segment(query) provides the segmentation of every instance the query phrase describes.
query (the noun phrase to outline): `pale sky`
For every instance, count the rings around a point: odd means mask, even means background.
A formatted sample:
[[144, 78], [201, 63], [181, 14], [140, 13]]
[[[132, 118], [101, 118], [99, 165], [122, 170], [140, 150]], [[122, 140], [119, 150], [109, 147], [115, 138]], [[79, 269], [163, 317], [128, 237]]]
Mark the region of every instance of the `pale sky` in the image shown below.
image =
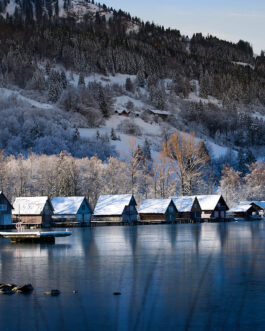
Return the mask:
[[153, 22], [164, 26], [178, 29], [182, 34], [191, 36], [196, 32], [201, 32], [205, 35], [210, 34], [229, 41], [238, 42], [240, 39], [249, 41], [253, 48], [255, 53], [259, 54], [262, 48], [265, 50], [265, 0], [221, 0], [217, 1], [213, 0], [141, 0], [104, 0], [103, 2], [108, 6], [117, 9], [121, 9], [128, 12], [133, 16], [137, 16], [143, 20]]

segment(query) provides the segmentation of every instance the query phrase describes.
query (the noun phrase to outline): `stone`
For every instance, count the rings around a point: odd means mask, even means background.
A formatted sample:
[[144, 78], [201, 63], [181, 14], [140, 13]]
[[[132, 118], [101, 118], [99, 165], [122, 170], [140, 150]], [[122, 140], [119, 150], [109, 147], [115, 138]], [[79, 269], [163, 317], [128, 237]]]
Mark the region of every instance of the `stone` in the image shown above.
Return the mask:
[[[17, 285], [11, 284], [1, 284], [0, 287], [0, 294], [11, 294], [15, 293], [13, 291], [13, 288]], [[12, 292], [14, 293], [11, 293]]]
[[11, 295], [15, 293], [11, 288], [2, 287], [4, 288], [0, 289], [0, 294], [2, 294]]
[[60, 291], [56, 289], [52, 289], [52, 290], [44, 292], [45, 295], [52, 296], [56, 296], [60, 295]]
[[22, 286], [17, 286], [13, 288], [13, 291], [17, 293], [21, 293], [26, 294], [31, 293], [34, 289], [32, 285], [30, 284], [26, 284]]

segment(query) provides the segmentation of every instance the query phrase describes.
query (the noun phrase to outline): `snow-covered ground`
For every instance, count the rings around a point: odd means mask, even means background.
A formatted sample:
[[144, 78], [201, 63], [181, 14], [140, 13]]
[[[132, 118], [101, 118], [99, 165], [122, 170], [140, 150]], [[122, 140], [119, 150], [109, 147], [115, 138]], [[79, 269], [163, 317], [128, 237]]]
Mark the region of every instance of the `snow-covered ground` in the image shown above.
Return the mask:
[[31, 105], [33, 107], [43, 109], [54, 109], [55, 107], [54, 105], [46, 103], [42, 103], [26, 97], [21, 95], [18, 91], [14, 91], [6, 88], [0, 88], [0, 96], [8, 98], [12, 97], [12, 96], [17, 98], [17, 99], [27, 103]]
[[[96, 82], [94, 83], [99, 83], [103, 86], [112, 85], [116, 84], [122, 86], [124, 86], [126, 82], [126, 79], [129, 78], [133, 81], [134, 81], [136, 77], [135, 75], [119, 74], [115, 74], [115, 76], [110, 75], [106, 76], [98, 74], [95, 73], [95, 74], [84, 77], [86, 87], [89, 83]], [[73, 73], [72, 75], [71, 72], [67, 71], [66, 74], [67, 79], [70, 83], [72, 85], [76, 87], [78, 86], [79, 76], [80, 75]]]
[[[115, 115], [106, 121], [105, 125], [99, 128], [80, 128], [79, 131], [81, 137], [86, 138], [95, 138], [98, 131], [101, 136], [107, 135], [110, 139], [111, 135], [111, 130], [114, 129], [116, 134], [120, 140], [111, 141], [112, 145], [114, 145], [121, 158], [126, 157], [129, 145], [130, 139], [135, 139], [135, 144], [142, 146], [144, 143], [145, 138], [150, 142], [152, 157], [155, 159], [157, 156], [158, 152], [161, 148], [162, 140], [162, 129], [160, 125], [155, 123], [151, 124], [144, 121], [140, 118], [134, 118], [133, 121], [141, 130], [142, 134], [141, 136], [134, 136], [122, 133], [119, 132], [118, 128], [120, 124], [126, 117]], [[210, 147], [212, 153], [215, 158], [219, 158], [227, 153], [228, 149], [227, 147], [221, 146], [207, 139], [205, 139], [206, 144]], [[176, 131], [173, 127], [169, 129], [169, 133]], [[199, 138], [196, 138], [196, 142], [200, 140]]]
[[[77, 22], [81, 22], [84, 16], [85, 15], [89, 15], [93, 20], [98, 12], [100, 16], [105, 16], [106, 21], [109, 21], [110, 18], [114, 16], [112, 11], [108, 11], [99, 5], [90, 3], [84, 0], [72, 0], [70, 5], [68, 9], [64, 9], [64, 0], [58, 0], [59, 13], [59, 17], [73, 17]], [[5, 9], [1, 14], [5, 19], [7, 15], [13, 16], [16, 10], [16, 9], [20, 10], [20, 2], [16, 0], [9, 0], [7, 5]], [[55, 15], [55, 3], [53, 3], [52, 6], [53, 15]], [[36, 18], [35, 9], [33, 6], [33, 12], [35, 20]], [[132, 26], [131, 29], [136, 30], [136, 26]]]

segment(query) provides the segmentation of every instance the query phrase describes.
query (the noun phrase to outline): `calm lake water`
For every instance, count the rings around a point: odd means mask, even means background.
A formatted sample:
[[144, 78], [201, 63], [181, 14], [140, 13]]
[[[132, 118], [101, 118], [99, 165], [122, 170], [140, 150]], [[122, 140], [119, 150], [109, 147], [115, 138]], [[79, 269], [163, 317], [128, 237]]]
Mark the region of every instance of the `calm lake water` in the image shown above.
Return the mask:
[[[55, 245], [25, 244], [10, 244], [7, 239], [0, 239], [0, 282], [32, 283], [36, 291], [27, 296], [17, 294], [10, 296], [0, 295], [0, 330], [28, 330], [69, 330], [73, 331], [86, 330], [257, 330], [265, 330], [265, 221], [218, 224], [201, 224], [165, 225], [130, 227], [109, 227], [74, 229], [72, 237], [57, 239]], [[62, 291], [60, 297], [46, 297], [43, 292], [54, 288]], [[122, 296], [112, 296], [115, 291], [121, 292]], [[77, 290], [78, 294], [73, 294], [72, 290]]]

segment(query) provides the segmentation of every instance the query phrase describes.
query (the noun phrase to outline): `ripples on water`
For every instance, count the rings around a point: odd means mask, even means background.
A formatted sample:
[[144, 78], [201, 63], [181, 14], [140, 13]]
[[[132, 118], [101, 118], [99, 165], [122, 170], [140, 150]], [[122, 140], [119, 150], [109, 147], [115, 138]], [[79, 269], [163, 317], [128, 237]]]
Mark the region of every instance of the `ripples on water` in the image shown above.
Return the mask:
[[[129, 227], [106, 227], [74, 229], [72, 237], [56, 239], [56, 245], [24, 244], [11, 244], [5, 239], [0, 239], [0, 282], [11, 282], [21, 284], [31, 282], [36, 290], [32, 295], [26, 296], [16, 294], [11, 296], [0, 295], [0, 331], [25, 330], [69, 330], [73, 331], [92, 330], [245, 330], [264, 330], [265, 326], [265, 222], [242, 222], [240, 223], [165, 225]], [[53, 288], [61, 289], [60, 297], [46, 297], [42, 292]], [[115, 291], [121, 292], [122, 296], [112, 296]], [[73, 294], [72, 290], [78, 290], [78, 294]]]

